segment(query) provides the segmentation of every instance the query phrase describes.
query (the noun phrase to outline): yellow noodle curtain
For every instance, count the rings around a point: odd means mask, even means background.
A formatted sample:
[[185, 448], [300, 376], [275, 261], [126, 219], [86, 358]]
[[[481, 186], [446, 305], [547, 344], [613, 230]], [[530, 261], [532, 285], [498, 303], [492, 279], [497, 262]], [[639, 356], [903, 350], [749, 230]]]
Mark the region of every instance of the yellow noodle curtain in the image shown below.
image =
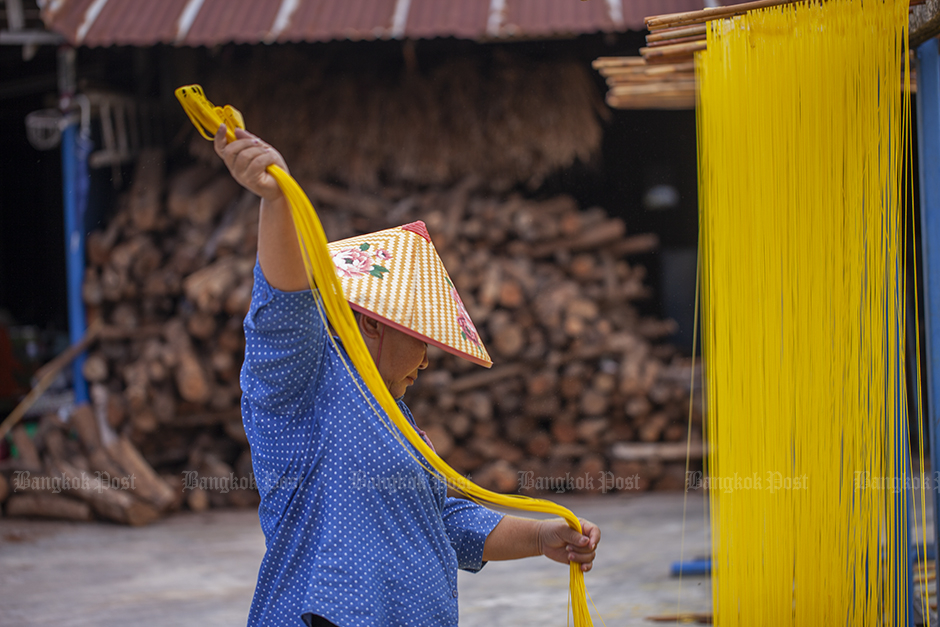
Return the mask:
[[904, 164], [910, 153], [910, 104], [901, 86], [907, 58], [907, 0], [832, 0], [779, 6], [709, 23], [706, 51], [697, 54], [701, 259], [703, 294], [703, 353], [705, 363], [715, 621], [719, 626], [907, 624], [907, 492], [897, 492], [909, 471], [904, 358], [906, 214]]

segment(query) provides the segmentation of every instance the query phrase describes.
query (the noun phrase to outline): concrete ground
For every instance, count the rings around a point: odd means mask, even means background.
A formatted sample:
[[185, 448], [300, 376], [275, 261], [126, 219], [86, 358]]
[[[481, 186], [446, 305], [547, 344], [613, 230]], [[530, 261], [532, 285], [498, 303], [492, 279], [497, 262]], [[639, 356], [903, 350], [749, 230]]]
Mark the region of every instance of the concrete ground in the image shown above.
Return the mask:
[[[50, 625], [112, 627], [143, 623], [151, 627], [244, 625], [265, 545], [255, 511], [230, 511], [178, 514], [144, 528], [131, 528], [101, 523], [73, 523], [0, 518], [0, 626]], [[594, 569], [586, 577], [587, 588], [606, 626], [651, 626], [644, 616], [675, 613], [680, 598], [679, 581], [669, 577], [669, 564], [680, 559], [683, 522], [683, 496], [679, 494], [607, 495], [592, 497], [569, 497], [556, 499], [582, 517], [596, 522], [604, 532]], [[513, 562], [489, 563], [479, 574], [459, 573], [461, 627], [535, 626], [566, 625], [568, 568], [540, 557]], [[690, 492], [685, 519], [685, 559], [709, 554], [702, 494]], [[695, 577], [682, 580], [681, 611], [710, 611], [710, 578]], [[594, 625], [603, 624], [594, 613]]]

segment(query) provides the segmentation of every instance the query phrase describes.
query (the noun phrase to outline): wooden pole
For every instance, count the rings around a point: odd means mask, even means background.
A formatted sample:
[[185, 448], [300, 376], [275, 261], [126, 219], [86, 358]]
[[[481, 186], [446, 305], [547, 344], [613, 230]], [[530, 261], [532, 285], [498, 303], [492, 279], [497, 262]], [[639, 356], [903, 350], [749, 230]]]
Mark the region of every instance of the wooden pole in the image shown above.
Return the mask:
[[647, 44], [651, 44], [655, 42], [688, 37], [693, 36], [701, 36], [706, 35], [706, 24], [697, 24], [690, 26], [684, 26], [673, 28], [659, 30], [650, 34], [646, 37]]
[[[710, 8], [694, 11], [659, 15], [646, 17], [645, 20], [648, 30], [657, 32], [678, 27], [704, 23], [711, 20], [730, 17], [743, 14], [753, 10], [795, 3], [803, 0], [757, 0], [733, 5]], [[910, 5], [924, 4], [926, 0], [911, 0]]]
[[730, 17], [758, 9], [794, 3], [802, 0], [755, 0], [755, 1], [721, 7], [710, 8], [694, 11], [660, 15], [644, 18], [649, 31], [658, 31], [668, 28], [704, 23], [711, 20]]
[[706, 41], [697, 41], [693, 42], [665, 45], [654, 48], [645, 47], [640, 49], [641, 54], [649, 60], [661, 57], [673, 57], [691, 55], [697, 51], [705, 50], [707, 46]]

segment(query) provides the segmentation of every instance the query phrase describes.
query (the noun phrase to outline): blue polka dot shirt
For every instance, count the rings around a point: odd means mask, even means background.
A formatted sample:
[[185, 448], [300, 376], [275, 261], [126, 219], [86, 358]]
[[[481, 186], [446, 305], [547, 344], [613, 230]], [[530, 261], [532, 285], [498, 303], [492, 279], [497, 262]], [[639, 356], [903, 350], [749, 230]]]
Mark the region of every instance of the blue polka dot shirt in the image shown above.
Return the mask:
[[[424, 470], [399, 441], [365, 400], [342, 361], [350, 362], [342, 348], [334, 346], [316, 308], [315, 292], [282, 292], [271, 287], [256, 263], [251, 308], [245, 320], [246, 352], [241, 376], [243, 419], [261, 499], [258, 513], [267, 544], [247, 624], [253, 626], [309, 624], [313, 616], [322, 616], [340, 627], [403, 625], [457, 625], [457, 569], [481, 570], [484, 541], [503, 516], [469, 501], [447, 497], [444, 483]], [[379, 407], [357, 374], [353, 374], [375, 407]], [[401, 410], [414, 425], [409, 409], [399, 400]]]

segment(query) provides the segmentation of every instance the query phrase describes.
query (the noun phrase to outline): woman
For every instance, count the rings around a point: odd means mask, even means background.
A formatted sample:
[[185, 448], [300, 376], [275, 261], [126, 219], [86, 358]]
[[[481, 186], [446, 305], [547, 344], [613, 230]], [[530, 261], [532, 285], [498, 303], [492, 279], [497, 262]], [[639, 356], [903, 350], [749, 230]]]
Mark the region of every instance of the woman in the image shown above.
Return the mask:
[[[227, 143], [224, 125], [215, 136], [215, 149], [239, 184], [261, 197], [258, 252], [251, 308], [245, 320], [246, 352], [241, 378], [243, 419], [262, 501], [258, 511], [267, 546], [249, 616], [249, 625], [457, 625], [457, 568], [478, 572], [487, 561], [543, 555], [559, 563], [579, 562], [585, 572], [591, 569], [601, 530], [582, 520], [583, 535], [571, 530], [563, 520], [537, 520], [505, 516], [463, 499], [447, 497], [446, 486], [419, 464], [412, 449], [401, 446], [360, 379], [347, 370], [348, 357], [321, 317], [309, 285], [288, 203], [273, 178], [264, 170], [273, 163], [288, 170], [281, 154], [255, 136], [237, 129], [235, 142]], [[358, 307], [357, 325], [381, 376], [405, 416], [417, 427], [401, 397], [428, 364], [426, 340], [433, 338], [387, 316], [369, 315], [367, 307]], [[368, 240], [357, 248], [339, 246], [332, 251], [341, 278], [367, 276], [385, 282], [391, 253], [383, 247], [370, 254]], [[420, 222], [372, 236], [412, 238], [408, 244], [434, 249]], [[477, 342], [468, 316], [458, 316], [462, 340]], [[454, 306], [465, 313], [453, 287]]]

